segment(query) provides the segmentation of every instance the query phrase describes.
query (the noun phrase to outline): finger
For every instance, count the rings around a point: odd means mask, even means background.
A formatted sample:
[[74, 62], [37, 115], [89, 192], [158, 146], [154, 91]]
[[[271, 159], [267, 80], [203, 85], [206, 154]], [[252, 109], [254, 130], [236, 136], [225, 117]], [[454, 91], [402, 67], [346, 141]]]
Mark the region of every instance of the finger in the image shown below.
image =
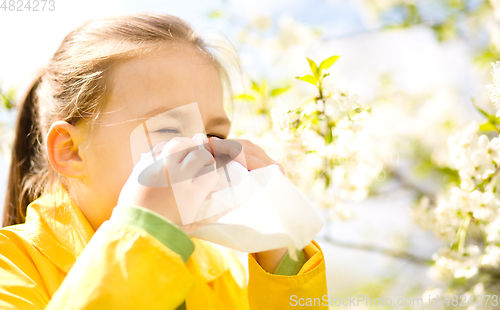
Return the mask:
[[249, 156], [246, 158], [247, 162], [247, 168], [249, 171], [267, 166], [267, 164], [260, 159], [256, 157], [252, 156]]
[[163, 168], [167, 169], [164, 164], [163, 160], [151, 160], [151, 153], [143, 153], [140, 160], [134, 167], [131, 175], [128, 179], [139, 183], [140, 185], [148, 187], [168, 187], [168, 181], [167, 174]]
[[243, 166], [248, 170], [250, 171], [259, 168], [267, 166], [263, 161], [256, 157], [249, 155], [244, 154], [246, 155], [244, 156], [236, 156], [236, 157], [232, 159], [239, 163]]
[[194, 177], [204, 166], [209, 166], [214, 164], [214, 159], [211, 153], [204, 149], [200, 149], [189, 152], [186, 156], [181, 163], [180, 168], [181, 174], [186, 175], [186, 179]]
[[241, 152], [236, 151], [238, 150], [230, 149], [230, 156], [233, 160], [237, 158], [237, 162], [241, 163], [244, 166], [248, 166], [243, 162], [248, 158], [253, 157], [258, 159], [263, 162], [266, 166], [276, 162], [273, 160], [263, 152], [260, 151], [253, 145], [248, 144], [243, 146], [243, 151]]
[[251, 155], [258, 158], [269, 164], [273, 161], [271, 157], [269, 157], [265, 151], [258, 145], [246, 139], [232, 139], [235, 141], [242, 144], [244, 153], [248, 155]]
[[256, 150], [257, 151], [264, 151], [259, 146], [255, 144], [251, 141], [247, 139], [226, 139], [224, 140], [229, 140], [240, 143], [241, 144], [245, 147], [243, 148], [251, 148]]
[[196, 133], [191, 139], [193, 140], [199, 145], [203, 144], [208, 143], [208, 139], [206, 135], [202, 133]]
[[160, 156], [161, 152], [163, 148], [166, 144], [167, 142], [163, 141], [165, 142], [161, 142], [155, 145], [149, 152], [141, 153], [140, 160], [138, 161], [155, 161], [156, 157]]
[[229, 154], [231, 158], [242, 165], [249, 170], [255, 169], [256, 166], [261, 167], [261, 163], [265, 165], [265, 164], [254, 151], [252, 151], [251, 147], [245, 146], [244, 147], [243, 151], [239, 152], [238, 150], [231, 148], [230, 150], [230, 154]]
[[[284, 173], [284, 169], [279, 163], [275, 161], [270, 157], [265, 152], [261, 147], [248, 140], [244, 139], [225, 139], [221, 140], [213, 137], [210, 139], [212, 143], [214, 149], [219, 150], [223, 154], [227, 154], [234, 160], [238, 162], [249, 170], [251, 170], [267, 166], [273, 164], [277, 164], [282, 172]], [[232, 147], [239, 144], [243, 147], [241, 150]], [[229, 147], [229, 152], [226, 151]]]
[[146, 167], [150, 165], [153, 161], [151, 158], [152, 158], [152, 153], [150, 152], [146, 152], [148, 153], [142, 153], [138, 162], [134, 164], [132, 172], [132, 174], [138, 174]]
[[195, 141], [189, 138], [185, 137], [175, 137], [166, 143], [161, 152], [160, 156], [165, 158], [167, 164], [177, 164], [181, 162], [186, 156], [190, 152], [194, 150], [199, 149]]
[[242, 165], [246, 168], [248, 168], [246, 157], [246, 152], [244, 151], [241, 152], [233, 148], [231, 148], [229, 152], [229, 155], [232, 160], [234, 160]]
[[166, 166], [168, 167], [167, 171], [171, 184], [174, 184], [195, 178], [195, 176], [207, 173], [215, 170], [215, 162], [211, 154], [205, 150], [197, 149], [188, 153], [181, 163], [177, 164], [171, 164], [167, 163]]
[[286, 175], [285, 171], [282, 165], [278, 162], [273, 160], [272, 164], [276, 164], [280, 169], [282, 172], [282, 173]]
[[211, 151], [214, 156], [229, 155], [229, 151], [231, 148], [235, 149], [240, 152], [241, 152], [243, 148], [242, 144], [236, 141], [229, 139], [219, 139], [212, 137], [209, 139], [210, 143]]
[[264, 150], [263, 148], [256, 144], [248, 140], [244, 139], [237, 139], [238, 141], [239, 142], [243, 144], [243, 148], [245, 153], [246, 154], [256, 157], [263, 161], [267, 165], [276, 164], [281, 167], [280, 168], [283, 172], [284, 170], [280, 164], [269, 156]]

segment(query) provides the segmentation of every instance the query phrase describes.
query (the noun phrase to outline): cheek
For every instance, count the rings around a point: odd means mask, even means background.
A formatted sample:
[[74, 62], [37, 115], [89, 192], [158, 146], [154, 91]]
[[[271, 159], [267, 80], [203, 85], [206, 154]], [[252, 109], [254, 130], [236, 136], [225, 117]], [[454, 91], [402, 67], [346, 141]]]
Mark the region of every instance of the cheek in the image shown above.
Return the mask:
[[103, 195], [110, 196], [116, 196], [117, 199], [121, 189], [127, 180], [133, 168], [133, 163], [131, 154], [129, 136], [125, 135], [125, 131], [113, 130], [107, 130], [101, 132], [94, 138], [89, 146], [88, 166], [90, 186]]

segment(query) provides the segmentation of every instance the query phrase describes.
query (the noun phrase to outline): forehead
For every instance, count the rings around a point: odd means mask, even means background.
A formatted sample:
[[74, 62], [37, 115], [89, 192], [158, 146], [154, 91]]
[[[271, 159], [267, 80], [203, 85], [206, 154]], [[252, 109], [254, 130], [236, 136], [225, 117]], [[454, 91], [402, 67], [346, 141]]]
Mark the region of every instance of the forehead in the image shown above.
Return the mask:
[[202, 116], [208, 118], [224, 112], [222, 102], [222, 87], [217, 69], [210, 59], [190, 45], [176, 44], [169, 44], [159, 51], [116, 63], [113, 67], [110, 78], [110, 84], [111, 88], [104, 111], [109, 121], [127, 118], [150, 117], [163, 111], [167, 111], [193, 102], [197, 102]]

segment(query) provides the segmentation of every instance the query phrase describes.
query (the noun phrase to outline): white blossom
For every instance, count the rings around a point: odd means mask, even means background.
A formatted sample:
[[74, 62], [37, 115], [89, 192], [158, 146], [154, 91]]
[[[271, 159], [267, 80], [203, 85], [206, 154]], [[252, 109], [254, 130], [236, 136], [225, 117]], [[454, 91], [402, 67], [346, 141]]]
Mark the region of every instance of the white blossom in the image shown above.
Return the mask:
[[288, 113], [290, 109], [287, 105], [280, 100], [278, 100], [276, 106], [274, 106], [270, 109], [270, 113], [272, 124], [273, 129], [277, 135], [277, 139], [288, 140], [293, 139], [293, 135], [291, 132], [289, 127], [290, 121], [290, 117]]
[[481, 262], [482, 265], [492, 265], [490, 266], [498, 267], [500, 262], [500, 248], [498, 245], [490, 244], [485, 248], [485, 253], [482, 257]]
[[492, 103], [498, 111], [497, 112], [497, 117], [500, 116], [500, 65], [500, 61], [495, 62], [491, 64], [493, 68], [490, 72], [492, 83], [492, 84], [485, 85], [489, 92], [490, 99]]
[[448, 143], [450, 155], [450, 162], [458, 171], [461, 178], [469, 182], [467, 179], [472, 177], [478, 180], [484, 180], [494, 173], [496, 168], [493, 160], [499, 158], [499, 140], [491, 141], [484, 135], [478, 136], [478, 132], [479, 128], [477, 122], [472, 122], [461, 131], [448, 139]]
[[490, 3], [493, 9], [493, 11], [495, 19], [500, 20], [500, 0], [489, 0]]
[[488, 146], [488, 151], [491, 157], [495, 163], [499, 164], [500, 162], [500, 141], [499, 137], [494, 137], [490, 142]]
[[272, 20], [270, 16], [260, 15], [252, 15], [250, 19], [250, 25], [260, 30], [260, 31], [264, 31], [272, 27]]
[[317, 36], [313, 30], [309, 27], [303, 24], [296, 21], [292, 15], [284, 14], [279, 17], [278, 24], [279, 27], [277, 37], [277, 41], [281, 49], [288, 49], [294, 46], [300, 45], [304, 46], [308, 46], [315, 38]]
[[326, 98], [326, 104], [339, 109], [344, 112], [349, 110], [354, 104], [356, 104], [359, 97], [357, 94], [351, 92], [343, 79], [334, 85], [332, 80], [327, 78], [331, 76], [327, 76], [323, 81], [322, 85], [323, 89], [323, 94]]
[[500, 216], [498, 215], [498, 211], [497, 209], [497, 214], [494, 220], [486, 224], [485, 229], [485, 231], [487, 235], [487, 242], [494, 243], [500, 243]]

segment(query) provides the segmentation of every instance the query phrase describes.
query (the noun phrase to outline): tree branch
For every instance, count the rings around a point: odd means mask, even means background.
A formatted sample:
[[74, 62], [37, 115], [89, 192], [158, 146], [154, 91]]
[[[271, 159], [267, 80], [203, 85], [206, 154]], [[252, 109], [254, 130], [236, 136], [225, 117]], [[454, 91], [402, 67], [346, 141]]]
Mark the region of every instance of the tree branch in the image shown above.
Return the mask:
[[435, 194], [428, 191], [422, 188], [416, 184], [407, 179], [405, 176], [395, 169], [390, 169], [388, 172], [398, 181], [400, 182], [401, 186], [409, 190], [411, 190], [417, 193], [422, 196], [426, 196], [430, 199], [431, 205], [434, 203], [434, 198]]
[[366, 244], [354, 244], [334, 239], [328, 236], [324, 236], [320, 238], [336, 246], [347, 248], [360, 250], [378, 253], [382, 254], [396, 258], [408, 260], [414, 263], [422, 265], [432, 265], [432, 260], [419, 257], [407, 252], [383, 248], [372, 245]]

